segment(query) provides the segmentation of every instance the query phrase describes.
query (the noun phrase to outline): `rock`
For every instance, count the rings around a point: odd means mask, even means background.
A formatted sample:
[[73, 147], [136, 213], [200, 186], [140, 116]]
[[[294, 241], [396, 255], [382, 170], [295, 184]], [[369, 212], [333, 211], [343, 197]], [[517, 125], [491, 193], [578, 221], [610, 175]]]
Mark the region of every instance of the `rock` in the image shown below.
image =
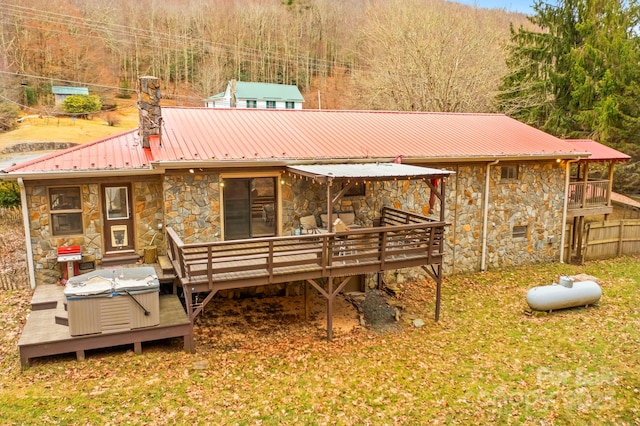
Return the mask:
[[599, 278], [586, 274], [580, 274], [570, 277], [573, 278], [574, 282], [588, 281], [592, 281], [598, 283], [596, 284], [601, 284], [601, 280]]
[[424, 320], [423, 320], [419, 318], [413, 320], [413, 326], [417, 328], [423, 327], [425, 324]]
[[195, 370], [204, 370], [208, 369], [208, 362], [204, 360], [200, 360], [202, 361], [197, 361], [193, 363], [192, 368]]
[[391, 300], [387, 300], [387, 304], [392, 307], [400, 309], [404, 309], [405, 307], [403, 303], [399, 300], [393, 299], [389, 299]]

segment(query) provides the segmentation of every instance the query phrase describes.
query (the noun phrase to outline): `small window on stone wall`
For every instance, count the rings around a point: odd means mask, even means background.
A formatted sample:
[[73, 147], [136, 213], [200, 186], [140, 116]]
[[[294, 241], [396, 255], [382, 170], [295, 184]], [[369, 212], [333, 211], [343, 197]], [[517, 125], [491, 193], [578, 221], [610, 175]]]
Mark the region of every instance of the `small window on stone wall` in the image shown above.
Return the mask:
[[512, 237], [515, 239], [523, 239], [527, 238], [527, 234], [528, 228], [527, 226], [514, 226], [512, 232]]
[[53, 187], [48, 190], [49, 209], [51, 216], [51, 225], [52, 233], [54, 236], [83, 234], [82, 208], [80, 187]]
[[504, 165], [502, 166], [501, 167], [501, 180], [513, 180], [518, 179], [518, 166], [516, 165]]
[[[366, 184], [363, 182], [356, 182], [348, 189], [344, 195], [344, 196], [348, 197], [357, 196], [362, 196], [366, 195]], [[341, 188], [344, 188], [345, 184], [342, 184]]]

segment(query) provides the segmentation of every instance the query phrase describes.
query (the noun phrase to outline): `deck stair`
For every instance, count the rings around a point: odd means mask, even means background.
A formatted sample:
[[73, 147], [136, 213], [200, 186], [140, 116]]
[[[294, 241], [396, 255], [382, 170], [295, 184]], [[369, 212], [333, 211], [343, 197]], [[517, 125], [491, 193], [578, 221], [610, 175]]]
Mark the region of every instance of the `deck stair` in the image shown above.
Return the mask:
[[51, 309], [56, 309], [59, 303], [64, 301], [63, 286], [51, 284], [37, 286], [32, 297], [31, 306], [32, 311]]
[[55, 323], [59, 325], [67, 326], [68, 328], [69, 322], [68, 317], [67, 306], [65, 302], [62, 302], [57, 304], [55, 315]]
[[173, 266], [168, 256], [158, 256], [157, 260], [161, 270], [163, 274], [167, 275], [176, 273], [175, 272]]
[[112, 267], [117, 266], [134, 264], [140, 260], [140, 256], [135, 253], [126, 253], [121, 255], [107, 256], [103, 257], [101, 263], [101, 267], [103, 269]]

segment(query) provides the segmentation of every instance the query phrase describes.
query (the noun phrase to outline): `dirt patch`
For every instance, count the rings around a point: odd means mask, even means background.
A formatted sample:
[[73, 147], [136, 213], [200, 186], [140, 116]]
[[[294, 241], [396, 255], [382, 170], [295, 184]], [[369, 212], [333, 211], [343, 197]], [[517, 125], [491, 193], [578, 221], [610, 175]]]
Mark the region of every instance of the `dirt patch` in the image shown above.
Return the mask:
[[[197, 345], [201, 345], [229, 350], [244, 348], [255, 345], [276, 344], [280, 341], [295, 341], [300, 344], [310, 340], [327, 339], [326, 299], [314, 291], [309, 300], [309, 319], [305, 319], [304, 296], [286, 296], [250, 297], [241, 299], [215, 298], [206, 307], [204, 311], [196, 320], [195, 334], [198, 340]], [[379, 333], [401, 332], [405, 326], [413, 326], [414, 319], [423, 318], [429, 309], [429, 302], [433, 303], [434, 286], [424, 281], [417, 281], [396, 287], [394, 293], [381, 290], [371, 290], [364, 293], [349, 293], [336, 297], [333, 309], [333, 337], [339, 338], [367, 331]]]

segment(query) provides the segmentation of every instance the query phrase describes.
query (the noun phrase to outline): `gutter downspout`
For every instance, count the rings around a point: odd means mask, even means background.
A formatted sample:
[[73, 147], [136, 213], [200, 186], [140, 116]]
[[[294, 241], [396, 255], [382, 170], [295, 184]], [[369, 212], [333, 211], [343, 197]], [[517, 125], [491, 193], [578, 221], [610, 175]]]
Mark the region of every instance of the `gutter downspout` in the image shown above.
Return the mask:
[[29, 281], [31, 289], [35, 289], [36, 286], [34, 270], [33, 253], [30, 234], [29, 218], [26, 191], [22, 177], [17, 180], [20, 190], [21, 204], [23, 219], [23, 223], [25, 234], [26, 254], [29, 276]]
[[564, 249], [565, 243], [566, 225], [568, 206], [568, 194], [570, 179], [570, 174], [571, 164], [580, 161], [580, 157], [579, 159], [567, 160], [565, 174], [565, 181], [564, 198], [562, 219], [561, 230], [560, 247], [560, 251], [559, 262], [564, 264]]
[[491, 166], [498, 164], [498, 163], [501, 160], [497, 159], [494, 161], [486, 164], [485, 189], [485, 193], [483, 211], [483, 229], [482, 242], [481, 263], [481, 267], [480, 271], [485, 273], [486, 261], [486, 248], [487, 244], [488, 224], [488, 216], [489, 196], [490, 170]]

